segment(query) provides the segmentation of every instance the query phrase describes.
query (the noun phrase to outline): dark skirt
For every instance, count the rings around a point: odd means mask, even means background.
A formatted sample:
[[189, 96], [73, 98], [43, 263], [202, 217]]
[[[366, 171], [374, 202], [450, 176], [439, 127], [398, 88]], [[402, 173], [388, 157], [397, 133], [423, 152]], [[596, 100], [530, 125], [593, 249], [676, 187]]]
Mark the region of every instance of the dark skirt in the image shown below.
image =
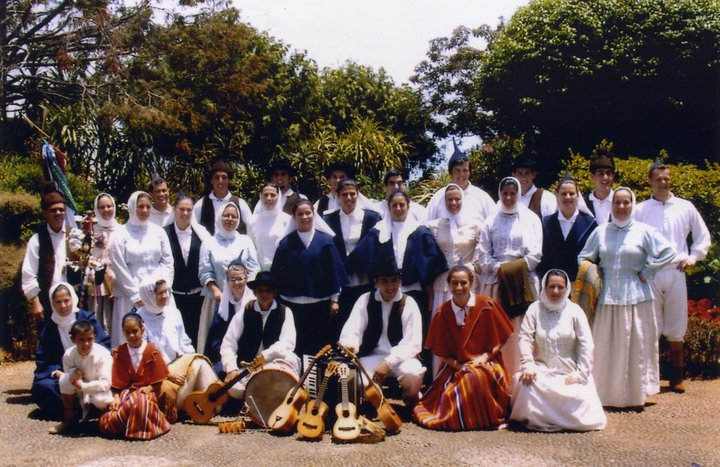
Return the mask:
[[176, 306], [181, 314], [187, 335], [191, 338], [193, 347], [197, 349], [197, 341], [199, 329], [200, 315], [204, 298], [201, 294], [201, 291], [194, 294], [188, 295], [173, 293]]
[[353, 287], [344, 287], [341, 292], [338, 300], [339, 312], [332, 320], [332, 342], [338, 342], [343, 327], [349, 317], [355, 303], [362, 294], [372, 291], [374, 288], [372, 284], [367, 284]]

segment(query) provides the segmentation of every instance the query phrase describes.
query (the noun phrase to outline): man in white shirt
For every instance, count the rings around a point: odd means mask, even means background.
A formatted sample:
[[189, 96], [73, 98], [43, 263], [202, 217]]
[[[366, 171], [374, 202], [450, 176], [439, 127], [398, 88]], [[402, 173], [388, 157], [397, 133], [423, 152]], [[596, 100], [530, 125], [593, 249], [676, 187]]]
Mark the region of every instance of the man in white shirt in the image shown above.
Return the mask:
[[595, 216], [597, 224], [601, 225], [610, 221], [610, 215], [612, 208], [612, 199], [614, 191], [612, 187], [615, 177], [615, 167], [613, 155], [609, 152], [601, 149], [590, 163], [590, 169], [594, 186], [594, 190], [584, 197], [585, 204], [592, 215]]
[[51, 286], [56, 282], [66, 281], [66, 239], [68, 231], [66, 225], [66, 199], [53, 187], [46, 187], [41, 196], [41, 204], [42, 214], [47, 224], [29, 239], [22, 266], [22, 289], [26, 298], [30, 303], [33, 317], [39, 322], [47, 321], [52, 313], [48, 294]]
[[[341, 207], [338, 199], [336, 190], [339, 182], [348, 178], [355, 179], [355, 168], [343, 162], [334, 162], [324, 169], [324, 176], [327, 182], [327, 188], [328, 192], [317, 201], [313, 205], [315, 213], [321, 216], [334, 211]], [[377, 208], [372, 201], [362, 194], [358, 192], [358, 207], [377, 211]]]
[[[383, 184], [386, 196], [398, 191], [405, 191], [406, 186], [403, 173], [398, 169], [392, 169], [384, 175]], [[414, 220], [421, 224], [425, 222], [427, 217], [427, 210], [425, 207], [418, 203], [411, 201], [409, 206], [409, 210], [408, 214], [409, 218]], [[384, 218], [390, 215], [387, 200], [383, 198], [383, 200], [378, 201], [377, 205], [381, 215]]]
[[[453, 138], [454, 151], [448, 162], [448, 172], [451, 178], [452, 182], [458, 185], [462, 188], [464, 194], [463, 205], [463, 212], [467, 213], [475, 220], [479, 223], [483, 221], [497, 210], [496, 204], [493, 200], [485, 191], [480, 188], [475, 186], [470, 183], [470, 169], [469, 160], [466, 154], [462, 152]], [[445, 189], [443, 187], [434, 194], [427, 205], [427, 220], [431, 220], [439, 218], [444, 211], [443, 209], [445, 201]]]
[[401, 276], [393, 261], [387, 261], [375, 269], [375, 290], [361, 295], [355, 304], [342, 330], [339, 342], [357, 353], [363, 366], [374, 382], [381, 385], [386, 378], [391, 375], [397, 378], [403, 390], [403, 399], [407, 407], [413, 407], [417, 403], [425, 369], [417, 357], [421, 349], [422, 341], [422, 318], [416, 302], [410, 297], [400, 292]]
[[243, 234], [250, 234], [248, 230], [250, 226], [251, 214], [249, 207], [245, 201], [237, 196], [233, 195], [230, 191], [230, 186], [233, 176], [233, 170], [229, 163], [223, 160], [216, 160], [213, 164], [208, 176], [207, 183], [211, 188], [208, 194], [199, 199], [195, 204], [193, 211], [193, 215], [196, 221], [206, 229], [211, 235], [215, 233], [215, 211], [228, 202], [233, 202], [238, 206], [240, 213], [240, 218], [237, 230]]
[[169, 186], [166, 180], [156, 176], [150, 183], [148, 187], [148, 193], [151, 197], [152, 203], [149, 221], [161, 227], [164, 227], [172, 223], [174, 219], [174, 211], [172, 207], [169, 203]]
[[541, 219], [546, 216], [553, 214], [557, 211], [557, 199], [551, 192], [535, 186], [534, 181], [537, 175], [536, 164], [532, 158], [526, 155], [522, 155], [514, 161], [512, 176], [516, 178], [520, 183], [520, 187], [521, 193], [517, 200], [526, 207], [537, 214]]
[[[240, 374], [240, 364], [250, 369], [258, 369], [267, 363], [277, 360], [281, 360], [289, 364], [297, 374], [301, 362], [294, 352], [296, 344], [296, 331], [292, 311], [287, 307], [276, 302], [277, 285], [275, 277], [269, 272], [261, 270], [253, 281], [248, 282], [247, 286], [254, 291], [256, 299], [249, 302], [243, 310], [237, 310], [230, 322], [226, 333], [221, 345], [220, 352], [223, 368], [227, 374], [225, 379], [226, 383]], [[243, 399], [246, 385], [249, 378], [249, 374], [231, 387], [228, 392], [234, 398]]]
[[[665, 336], [670, 345], [670, 367], [669, 384], [672, 392], [684, 393], [683, 379], [684, 363], [683, 341], [687, 328], [687, 292], [685, 270], [704, 258], [707, 254], [711, 243], [710, 233], [698, 211], [691, 202], [674, 196], [670, 190], [672, 185], [672, 178], [669, 166], [656, 160], [649, 170], [649, 182], [652, 188], [652, 197], [638, 205], [634, 216], [636, 220], [649, 224], [658, 229], [671, 242], [678, 253], [672, 263], [657, 273], [651, 283], [654, 297], [653, 305], [658, 325], [659, 334]], [[687, 237], [692, 234], [692, 245], [688, 250]]]
[[[283, 211], [291, 216], [292, 208], [297, 199], [307, 199], [307, 197], [299, 192], [295, 192], [292, 188], [292, 184], [297, 172], [287, 159], [278, 159], [271, 162], [268, 172], [269, 181], [278, 186], [281, 196], [278, 201]], [[259, 200], [254, 209], [254, 213], [257, 213], [261, 205]]]

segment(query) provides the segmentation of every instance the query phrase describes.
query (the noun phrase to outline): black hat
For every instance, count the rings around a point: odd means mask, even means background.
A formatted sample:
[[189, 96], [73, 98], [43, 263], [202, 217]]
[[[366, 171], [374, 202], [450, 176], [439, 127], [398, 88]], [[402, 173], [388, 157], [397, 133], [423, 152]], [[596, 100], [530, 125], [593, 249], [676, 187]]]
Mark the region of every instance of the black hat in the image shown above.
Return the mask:
[[454, 150], [448, 162], [448, 171], [451, 172], [454, 167], [459, 164], [466, 163], [469, 161], [468, 156], [460, 149], [453, 137], [452, 140]]
[[355, 178], [355, 169], [350, 165], [343, 162], [339, 162], [334, 162], [327, 166], [324, 171], [324, 175], [326, 179], [329, 179], [331, 175], [334, 171], [340, 170], [345, 172], [348, 178]]
[[372, 265], [372, 275], [374, 278], [383, 277], [387, 277], [401, 275], [401, 270], [398, 268], [394, 257], [390, 256], [380, 256]]
[[234, 172], [231, 166], [228, 162], [223, 159], [218, 159], [213, 162], [209, 174], [209, 179], [217, 172], [225, 172], [228, 176], [229, 180], [233, 178]]
[[271, 272], [267, 271], [261, 271], [256, 275], [255, 279], [247, 283], [247, 285], [251, 290], [255, 290], [257, 287], [264, 286], [269, 286], [273, 288], [273, 289], [277, 289], [277, 282], [275, 276]]
[[658, 158], [656, 158], [652, 165], [650, 165], [648, 172], [648, 177], [652, 177], [652, 174], [654, 170], [659, 169], [664, 169], [668, 167], [666, 163], [662, 161]]
[[47, 183], [42, 186], [41, 191], [41, 209], [45, 210], [54, 204], [60, 203], [67, 204], [66, 198], [55, 188], [54, 184], [50, 183]]
[[611, 153], [607, 153], [607, 154], [603, 153], [594, 158], [590, 163], [589, 169], [591, 173], [595, 173], [599, 169], [611, 169], [614, 173], [615, 169], [614, 159]]
[[514, 171], [520, 168], [527, 168], [535, 171], [536, 162], [532, 157], [526, 154], [522, 154], [513, 161], [513, 171]]
[[276, 159], [271, 162], [268, 168], [267, 174], [270, 176], [277, 170], [283, 170], [287, 171], [290, 176], [294, 176], [298, 174], [296, 170], [287, 159]]

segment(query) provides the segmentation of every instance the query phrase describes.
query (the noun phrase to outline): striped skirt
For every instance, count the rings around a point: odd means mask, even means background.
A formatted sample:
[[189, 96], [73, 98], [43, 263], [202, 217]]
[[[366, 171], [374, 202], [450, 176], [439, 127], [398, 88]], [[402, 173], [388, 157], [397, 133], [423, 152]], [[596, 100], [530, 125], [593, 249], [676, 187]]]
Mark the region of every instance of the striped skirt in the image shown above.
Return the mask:
[[507, 379], [505, 371], [499, 363], [490, 362], [482, 366], [465, 366], [459, 372], [447, 366], [442, 369], [414, 409], [413, 417], [418, 424], [428, 429], [454, 431], [494, 428], [506, 422], [510, 409], [510, 395], [507, 389]]
[[117, 437], [123, 436], [128, 439], [145, 440], [150, 440], [167, 433], [170, 429], [170, 425], [163, 412], [159, 409], [156, 398], [154, 393], [144, 393], [134, 389], [130, 390], [124, 389], [120, 396], [120, 403], [116, 408], [112, 408], [99, 417], [99, 429], [105, 435]]

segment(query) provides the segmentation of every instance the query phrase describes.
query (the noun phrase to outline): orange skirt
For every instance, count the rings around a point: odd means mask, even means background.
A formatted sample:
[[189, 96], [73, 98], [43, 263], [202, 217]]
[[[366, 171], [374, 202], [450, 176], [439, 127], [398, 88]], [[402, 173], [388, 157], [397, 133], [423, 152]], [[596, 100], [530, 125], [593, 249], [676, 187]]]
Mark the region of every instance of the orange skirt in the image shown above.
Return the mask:
[[130, 390], [126, 389], [121, 392], [119, 407], [108, 410], [99, 419], [99, 428], [102, 433], [109, 436], [123, 436], [129, 439], [150, 440], [167, 433], [170, 429], [170, 425], [163, 412], [159, 409], [156, 398], [154, 393], [143, 393], [134, 389]]
[[492, 361], [482, 366], [465, 366], [459, 371], [447, 366], [442, 369], [414, 409], [413, 417], [418, 424], [428, 429], [454, 431], [495, 428], [506, 421], [510, 410], [510, 395], [507, 388], [507, 376], [501, 364]]

